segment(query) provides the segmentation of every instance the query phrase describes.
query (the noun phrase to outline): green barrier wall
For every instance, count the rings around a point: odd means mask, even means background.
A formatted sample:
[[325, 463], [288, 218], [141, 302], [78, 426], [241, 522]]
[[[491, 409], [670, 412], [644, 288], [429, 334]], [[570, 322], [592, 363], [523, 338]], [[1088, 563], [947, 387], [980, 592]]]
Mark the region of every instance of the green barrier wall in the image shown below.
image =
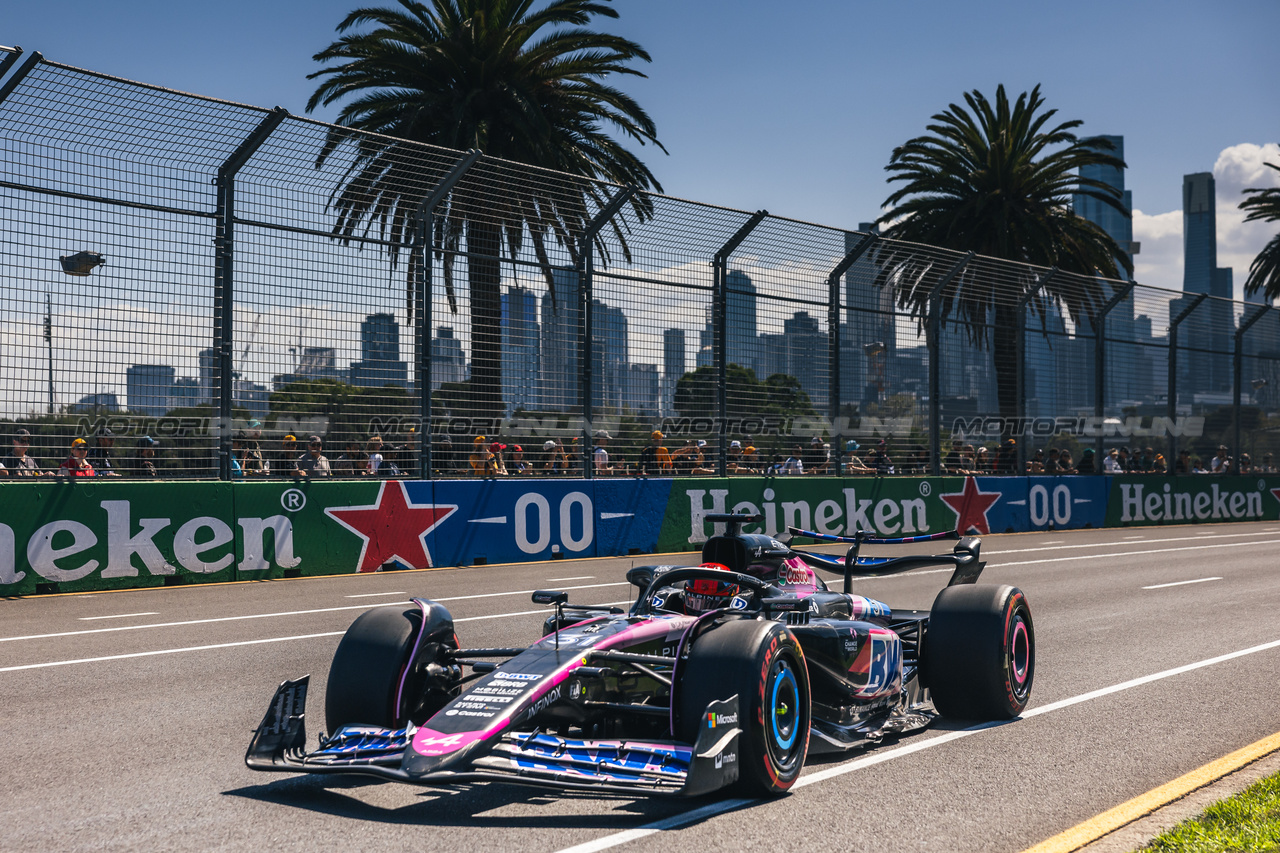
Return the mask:
[[[434, 547], [438, 565], [465, 559], [475, 548], [454, 547], [484, 535], [492, 563], [528, 559], [530, 543], [516, 547], [523, 538], [585, 540], [588, 528], [600, 534], [580, 556], [697, 550], [715, 528], [704, 520], [708, 513], [734, 511], [762, 514], [763, 522], [745, 529], [777, 536], [791, 526], [842, 536], [860, 528], [891, 537], [956, 530], [978, 534], [1033, 530], [1272, 520], [1280, 519], [1280, 476], [1128, 476], [1116, 477], [778, 478], [564, 481], [403, 483], [414, 510], [354, 526], [334, 520], [397, 502], [380, 500], [380, 489], [397, 481], [137, 482], [110, 479], [0, 483], [0, 596], [346, 573], [378, 567], [363, 555], [424, 554]], [[404, 529], [437, 499], [446, 502], [447, 524], [432, 533]], [[502, 502], [484, 497], [500, 485], [508, 493]], [[572, 506], [552, 522], [551, 511], [568, 501]], [[417, 532], [423, 547], [400, 547]]]

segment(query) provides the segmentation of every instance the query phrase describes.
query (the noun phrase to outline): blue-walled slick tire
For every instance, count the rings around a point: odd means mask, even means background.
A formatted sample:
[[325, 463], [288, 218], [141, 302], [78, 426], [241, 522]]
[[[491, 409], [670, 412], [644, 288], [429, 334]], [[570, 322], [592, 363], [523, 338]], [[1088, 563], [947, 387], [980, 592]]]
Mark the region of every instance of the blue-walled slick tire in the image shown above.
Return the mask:
[[796, 781], [807, 757], [811, 720], [811, 703], [807, 667], [799, 643], [787, 628], [777, 622], [746, 620], [728, 620], [694, 639], [688, 659], [681, 664], [676, 696], [676, 738], [689, 743], [695, 742], [709, 703], [739, 695], [739, 792], [748, 796], [775, 796], [786, 792]]

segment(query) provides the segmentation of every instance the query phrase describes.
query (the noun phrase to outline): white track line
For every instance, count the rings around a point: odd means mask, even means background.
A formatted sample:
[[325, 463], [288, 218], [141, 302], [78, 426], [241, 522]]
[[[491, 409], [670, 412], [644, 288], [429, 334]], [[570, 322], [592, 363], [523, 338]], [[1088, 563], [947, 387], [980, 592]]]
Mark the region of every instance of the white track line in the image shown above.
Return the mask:
[[409, 593], [402, 591], [398, 591], [394, 592], [368, 593], [364, 594], [348, 595], [344, 596], [345, 598], [352, 599], [376, 597], [395, 595], [407, 596]]
[[1222, 580], [1222, 577], [1210, 577], [1198, 579], [1173, 582], [1142, 587], [1143, 590], [1152, 590], [1191, 584]]
[[138, 613], [122, 614], [87, 617], [79, 617], [79, 621], [91, 621], [109, 619], [125, 618], [143, 616], [158, 615], [158, 612], [140, 612]]
[[[405, 604], [400, 601], [364, 604], [303, 610], [211, 618], [164, 623], [73, 631], [9, 637], [0, 637], [0, 643], [24, 640], [42, 639], [121, 631], [215, 623], [243, 620], [347, 611]], [[506, 592], [439, 598], [431, 600], [445, 602], [517, 595], [530, 595], [537, 590], [530, 589]], [[589, 589], [618, 586], [630, 586], [628, 582], [619, 582], [565, 587], [564, 590]]]
[[[75, 659], [4, 667], [0, 667], [0, 673], [7, 672], [127, 659], [170, 654], [228, 648], [259, 644], [339, 636], [345, 633], [345, 630], [339, 631], [271, 638], [140, 652], [80, 659]], [[512, 617], [548, 614], [546, 607], [542, 609], [454, 619], [455, 623]], [[629, 604], [629, 600], [619, 602], [604, 602], [605, 605]]]
[[[661, 831], [675, 828], [736, 809], [755, 801], [738, 799], [717, 803], [560, 850], [556, 853], [595, 853], [650, 836]], [[794, 790], [842, 776], [858, 770], [958, 740], [1009, 723], [985, 723], [962, 730], [954, 731], [877, 753], [803, 776], [792, 786]], [[1035, 708], [1023, 713], [1019, 719], [1028, 719], [1212, 665], [1280, 647], [1280, 639], [1267, 643], [1145, 676]]]
[[554, 582], [566, 581], [590, 579], [594, 579], [594, 576], [578, 576], [574, 577], [549, 578], [546, 580]]

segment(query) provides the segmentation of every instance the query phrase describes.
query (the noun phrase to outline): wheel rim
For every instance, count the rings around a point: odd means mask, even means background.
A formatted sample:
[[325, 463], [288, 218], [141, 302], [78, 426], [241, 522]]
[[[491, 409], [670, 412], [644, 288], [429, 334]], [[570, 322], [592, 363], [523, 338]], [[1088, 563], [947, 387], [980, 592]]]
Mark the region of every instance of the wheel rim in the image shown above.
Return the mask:
[[1019, 699], [1025, 698], [1029, 690], [1032, 671], [1032, 649], [1029, 629], [1026, 621], [1021, 614], [1017, 614], [1014, 618], [1012, 627], [1009, 652], [1009, 667], [1012, 678], [1011, 685]]
[[770, 701], [767, 710], [769, 717], [768, 729], [770, 734], [768, 741], [769, 753], [778, 767], [787, 768], [794, 764], [800, 751], [802, 742], [801, 729], [804, 724], [798, 680], [790, 661], [781, 657], [772, 664], [769, 680], [771, 686], [769, 691]]

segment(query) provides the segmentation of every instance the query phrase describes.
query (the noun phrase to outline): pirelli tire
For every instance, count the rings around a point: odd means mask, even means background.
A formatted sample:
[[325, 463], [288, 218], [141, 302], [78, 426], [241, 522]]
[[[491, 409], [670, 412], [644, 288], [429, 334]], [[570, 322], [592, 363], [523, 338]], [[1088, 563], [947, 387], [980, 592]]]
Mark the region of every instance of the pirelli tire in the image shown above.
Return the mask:
[[688, 659], [681, 664], [676, 699], [676, 738], [689, 743], [695, 742], [708, 704], [737, 694], [739, 701], [739, 792], [748, 796], [775, 796], [785, 793], [796, 781], [807, 757], [811, 720], [811, 702], [807, 666], [798, 641], [783, 624], [762, 620], [732, 619], [715, 626], [692, 642]]
[[346, 725], [359, 724], [398, 729], [410, 722], [420, 724], [458, 694], [460, 669], [449, 661], [448, 650], [458, 648], [451, 615], [439, 603], [422, 601], [428, 617], [423, 637], [423, 608], [377, 608], [359, 616], [346, 631], [335, 652], [327, 680], [325, 710], [327, 730], [331, 733]]
[[1031, 611], [1024, 592], [1010, 585], [959, 585], [944, 589], [935, 600], [928, 623], [924, 652], [924, 680], [930, 691], [935, 708], [944, 716], [983, 721], [1009, 720], [1019, 715], [1027, 705], [1035, 674], [1035, 632]]

